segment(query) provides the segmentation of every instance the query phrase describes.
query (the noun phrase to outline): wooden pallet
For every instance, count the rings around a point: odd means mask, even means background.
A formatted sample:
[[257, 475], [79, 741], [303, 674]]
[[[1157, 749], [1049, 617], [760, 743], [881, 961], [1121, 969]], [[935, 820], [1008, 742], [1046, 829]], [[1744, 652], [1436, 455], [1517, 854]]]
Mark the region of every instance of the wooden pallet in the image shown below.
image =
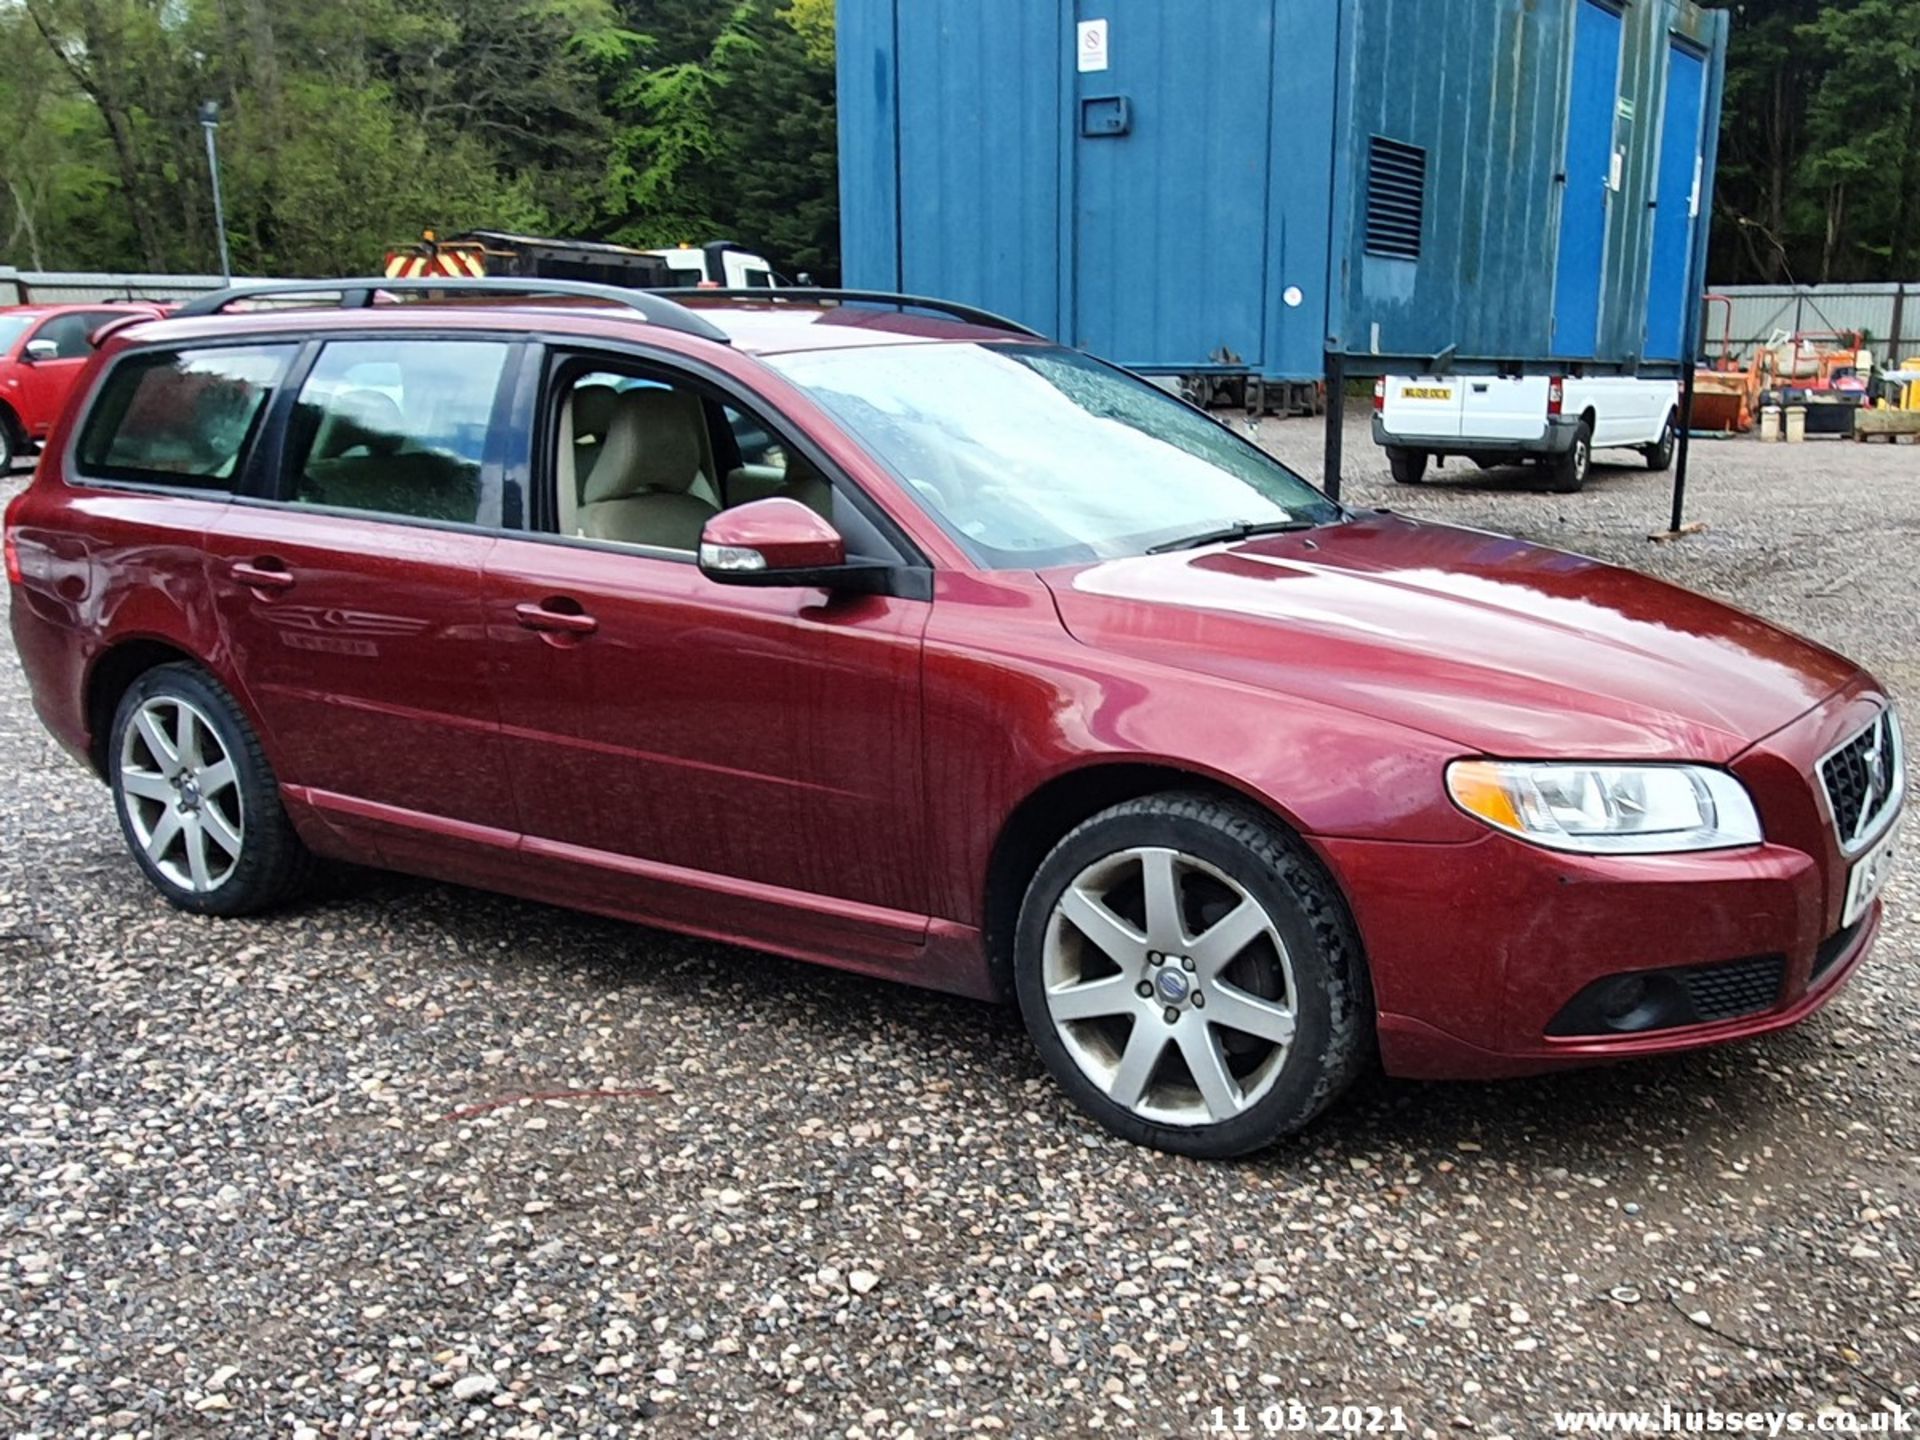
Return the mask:
[[1862, 409], [1855, 414], [1853, 436], [1856, 442], [1883, 439], [1890, 443], [1909, 443], [1920, 436], [1920, 411]]

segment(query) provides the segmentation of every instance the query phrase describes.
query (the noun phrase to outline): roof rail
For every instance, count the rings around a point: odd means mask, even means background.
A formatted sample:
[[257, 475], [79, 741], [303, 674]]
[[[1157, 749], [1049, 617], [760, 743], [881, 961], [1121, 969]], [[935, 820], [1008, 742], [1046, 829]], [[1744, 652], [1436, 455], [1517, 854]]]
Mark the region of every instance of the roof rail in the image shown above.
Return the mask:
[[968, 323], [1037, 339], [1048, 338], [1041, 333], [1003, 316], [973, 307], [925, 296], [880, 291], [811, 287], [782, 286], [776, 287], [680, 289], [648, 292], [658, 294], [681, 294], [691, 301], [712, 298], [766, 302], [792, 301], [811, 302], [864, 303], [891, 306], [900, 310], [919, 309], [939, 313]]
[[539, 297], [546, 296], [590, 299], [632, 310], [653, 325], [724, 344], [731, 342], [725, 332], [684, 306], [651, 291], [587, 282], [501, 277], [466, 279], [447, 278], [393, 279], [370, 277], [333, 281], [269, 282], [257, 285], [242, 285], [197, 297], [173, 313], [176, 318], [214, 315], [243, 300], [337, 294], [339, 309], [370, 308], [380, 294], [439, 293]]

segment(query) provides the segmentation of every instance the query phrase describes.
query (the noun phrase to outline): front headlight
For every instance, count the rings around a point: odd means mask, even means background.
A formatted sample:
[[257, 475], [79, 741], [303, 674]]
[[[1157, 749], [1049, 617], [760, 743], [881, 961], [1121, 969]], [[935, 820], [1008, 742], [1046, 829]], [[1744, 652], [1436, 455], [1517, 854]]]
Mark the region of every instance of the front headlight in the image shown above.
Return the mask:
[[1757, 844], [1763, 837], [1757, 813], [1742, 783], [1723, 770], [1691, 765], [1631, 765], [1463, 760], [1450, 763], [1445, 776], [1450, 795], [1463, 810], [1498, 829], [1548, 848], [1606, 854], [1681, 852]]

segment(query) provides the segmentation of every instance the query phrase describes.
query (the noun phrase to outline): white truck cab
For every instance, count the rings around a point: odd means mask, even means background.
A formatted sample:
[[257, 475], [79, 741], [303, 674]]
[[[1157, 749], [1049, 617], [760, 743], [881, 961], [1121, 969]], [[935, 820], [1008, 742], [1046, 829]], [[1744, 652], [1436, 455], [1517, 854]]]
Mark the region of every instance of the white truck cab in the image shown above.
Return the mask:
[[1394, 480], [1406, 484], [1421, 483], [1430, 461], [1463, 455], [1482, 468], [1533, 460], [1545, 467], [1555, 490], [1577, 491], [1584, 485], [1593, 449], [1630, 448], [1639, 451], [1651, 470], [1665, 470], [1672, 461], [1678, 417], [1679, 388], [1676, 380], [1605, 376], [1384, 376], [1375, 381], [1372, 425], [1375, 442], [1386, 448]]
[[666, 262], [673, 275], [672, 284], [693, 288], [703, 286], [728, 289], [775, 288], [779, 282], [767, 259], [729, 241], [715, 241], [699, 247], [685, 245], [646, 252]]

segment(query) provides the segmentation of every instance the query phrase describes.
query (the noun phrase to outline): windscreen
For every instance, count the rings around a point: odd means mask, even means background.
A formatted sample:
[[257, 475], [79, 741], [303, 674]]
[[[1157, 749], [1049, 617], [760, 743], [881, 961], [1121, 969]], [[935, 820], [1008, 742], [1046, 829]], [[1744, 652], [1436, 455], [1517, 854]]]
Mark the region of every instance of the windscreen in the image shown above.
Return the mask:
[[1030, 568], [1134, 554], [1197, 533], [1245, 524], [1324, 523], [1340, 517], [1339, 508], [1287, 468], [1209, 417], [1121, 370], [1059, 346], [938, 344], [850, 348], [770, 356], [767, 361], [811, 394], [908, 487], [932, 516], [984, 567]]
[[0, 317], [0, 353], [7, 353], [38, 317], [17, 315]]

